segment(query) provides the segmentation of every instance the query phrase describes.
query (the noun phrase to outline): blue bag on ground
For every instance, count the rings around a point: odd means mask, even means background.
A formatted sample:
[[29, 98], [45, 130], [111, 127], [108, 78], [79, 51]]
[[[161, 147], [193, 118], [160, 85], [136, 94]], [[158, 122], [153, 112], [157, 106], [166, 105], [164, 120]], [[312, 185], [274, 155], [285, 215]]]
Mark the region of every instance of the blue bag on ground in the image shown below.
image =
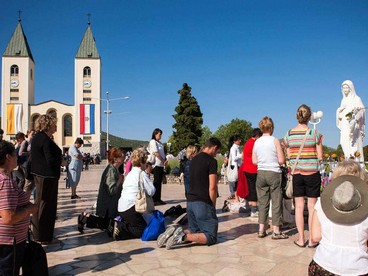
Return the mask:
[[141, 238], [142, 241], [146, 241], [157, 240], [158, 236], [165, 231], [165, 217], [164, 217], [162, 212], [155, 210], [152, 214], [150, 218], [149, 222], [146, 228], [145, 228]]

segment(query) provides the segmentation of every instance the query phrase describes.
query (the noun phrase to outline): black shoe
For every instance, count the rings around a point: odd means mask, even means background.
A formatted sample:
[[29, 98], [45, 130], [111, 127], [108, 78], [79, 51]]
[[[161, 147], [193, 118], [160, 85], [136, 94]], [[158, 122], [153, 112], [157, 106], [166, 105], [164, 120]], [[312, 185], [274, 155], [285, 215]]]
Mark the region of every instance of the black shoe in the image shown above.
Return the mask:
[[157, 201], [155, 201], [154, 204], [155, 206], [166, 205], [167, 203], [161, 200]]
[[71, 199], [79, 199], [82, 198], [77, 195], [73, 195], [72, 197], [71, 195]]
[[84, 232], [84, 225], [86, 224], [87, 218], [84, 214], [85, 213], [83, 213], [79, 215], [78, 218], [78, 230], [82, 235]]
[[[174, 216], [175, 214], [176, 208], [177, 207], [173, 206], [171, 207], [164, 212], [164, 217], [170, 216]], [[156, 203], [155, 204], [156, 206]]]

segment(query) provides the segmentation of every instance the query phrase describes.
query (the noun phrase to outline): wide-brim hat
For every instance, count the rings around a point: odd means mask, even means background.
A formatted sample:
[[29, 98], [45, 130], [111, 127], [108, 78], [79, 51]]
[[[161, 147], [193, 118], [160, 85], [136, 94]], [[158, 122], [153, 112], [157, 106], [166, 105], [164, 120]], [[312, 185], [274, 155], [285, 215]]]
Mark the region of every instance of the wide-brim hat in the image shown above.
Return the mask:
[[[345, 225], [351, 225], [359, 223], [366, 219], [368, 216], [368, 186], [365, 181], [358, 177], [350, 175], [344, 175], [332, 180], [323, 191], [321, 195], [321, 205], [324, 212], [328, 219], [335, 223]], [[347, 194], [351, 194], [354, 198], [352, 207], [347, 207], [344, 211], [337, 207], [342, 205], [349, 206], [350, 202], [345, 204], [341, 203], [351, 197]], [[352, 185], [354, 189], [351, 189]]]

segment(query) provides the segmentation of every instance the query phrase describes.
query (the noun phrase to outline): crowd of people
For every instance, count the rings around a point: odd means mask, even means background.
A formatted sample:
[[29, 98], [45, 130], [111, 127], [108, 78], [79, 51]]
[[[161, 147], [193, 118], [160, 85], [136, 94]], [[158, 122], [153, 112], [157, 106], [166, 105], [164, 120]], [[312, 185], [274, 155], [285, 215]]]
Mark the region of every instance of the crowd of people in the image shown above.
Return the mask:
[[[302, 104], [296, 111], [297, 125], [289, 130], [281, 141], [273, 135], [275, 127], [272, 118], [266, 116], [262, 118], [241, 152], [240, 148], [242, 137], [234, 135], [228, 145], [227, 171], [236, 170], [239, 177], [229, 182], [229, 200], [236, 200], [243, 196], [249, 207], [251, 217], [258, 217], [258, 230], [256, 234], [260, 240], [271, 234], [271, 240], [289, 239], [288, 233], [282, 231], [283, 217], [282, 166], [293, 166], [293, 201], [295, 205], [295, 220], [298, 236], [293, 242], [299, 248], [317, 248], [308, 269], [309, 275], [368, 275], [368, 190], [366, 173], [359, 163], [349, 160], [341, 162], [334, 170], [333, 179], [321, 193], [320, 162], [322, 158], [322, 147], [323, 135], [317, 130], [307, 127], [312, 115], [310, 107]], [[42, 114], [35, 123], [35, 129], [16, 136], [16, 146], [6, 141], [0, 141], [0, 271], [18, 274], [21, 267], [27, 234], [31, 220], [34, 239], [45, 245], [53, 241], [57, 204], [58, 186], [63, 158], [61, 150], [54, 142], [52, 137], [56, 130], [56, 118]], [[82, 212], [78, 217], [78, 230], [83, 234], [85, 227], [102, 229], [117, 241], [141, 237], [147, 225], [147, 220], [135, 207], [137, 193], [142, 186], [148, 197], [152, 197], [155, 206], [167, 204], [162, 198], [162, 185], [164, 169], [168, 162], [161, 139], [163, 130], [156, 128], [153, 132], [148, 147], [133, 150], [128, 159], [124, 150], [112, 147], [108, 152], [108, 163], [101, 176], [95, 213]], [[157, 237], [157, 246], [172, 249], [183, 243], [210, 245], [217, 244], [218, 222], [216, 211], [216, 201], [218, 197], [218, 166], [216, 157], [222, 145], [219, 139], [212, 137], [200, 148], [196, 145], [189, 145], [182, 154], [181, 170], [184, 180], [188, 226], [185, 230], [182, 225], [170, 225]], [[83, 139], [77, 138], [74, 144], [69, 148], [68, 183], [71, 189], [71, 200], [80, 199], [76, 192], [85, 157], [79, 150], [83, 143]], [[308, 237], [305, 236], [305, 204], [308, 211]], [[30, 200], [30, 195], [34, 191], [34, 204]], [[268, 230], [271, 222], [272, 234]], [[238, 193], [241, 187], [244, 192]]]

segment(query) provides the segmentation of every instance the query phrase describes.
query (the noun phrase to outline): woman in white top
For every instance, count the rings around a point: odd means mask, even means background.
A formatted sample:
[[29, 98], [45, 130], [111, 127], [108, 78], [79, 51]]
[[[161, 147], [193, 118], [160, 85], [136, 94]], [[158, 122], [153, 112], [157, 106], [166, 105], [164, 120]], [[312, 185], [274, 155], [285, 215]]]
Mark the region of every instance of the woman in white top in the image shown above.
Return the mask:
[[156, 190], [155, 194], [154, 194], [153, 198], [155, 205], [163, 205], [167, 203], [161, 200], [161, 192], [164, 173], [164, 168], [168, 162], [166, 158], [163, 145], [160, 141], [162, 136], [162, 129], [156, 128], [152, 134], [151, 140], [149, 144], [149, 150], [150, 154], [155, 154], [155, 164], [153, 164], [153, 169], [154, 179], [153, 184]]
[[147, 154], [142, 149], [135, 149], [131, 156], [131, 161], [133, 166], [130, 172], [125, 179], [122, 192], [118, 204], [118, 211], [122, 221], [115, 224], [113, 237], [117, 240], [120, 240], [134, 238], [140, 238], [144, 230], [147, 225], [142, 215], [135, 211], [135, 203], [138, 190], [138, 186], [139, 180], [149, 196], [153, 196], [156, 190], [149, 178], [148, 174], [144, 171], [146, 167]]
[[350, 160], [341, 163], [335, 168], [333, 176], [333, 181], [326, 187], [315, 205], [312, 219], [311, 234], [313, 242], [320, 243], [309, 266], [309, 275], [368, 275], [368, 187], [366, 183], [366, 174], [357, 162]]
[[[229, 165], [228, 170], [233, 170], [236, 165], [237, 172], [241, 164], [242, 158], [242, 154], [239, 149], [239, 146], [241, 142], [241, 139], [239, 135], [235, 135], [230, 138], [229, 147], [230, 147], [229, 160]], [[238, 180], [235, 181], [229, 181], [229, 185], [230, 195], [227, 199], [234, 199], [237, 187]]]
[[263, 134], [260, 138], [256, 140], [254, 146], [252, 154], [252, 161], [254, 165], [257, 165], [257, 174], [256, 187], [259, 205], [259, 215], [258, 219], [259, 223], [259, 228], [258, 237], [263, 238], [267, 235], [265, 225], [268, 224], [268, 219], [270, 200], [272, 200], [272, 222], [273, 230], [272, 239], [285, 239], [289, 237], [286, 234], [280, 231], [280, 225], [282, 225], [282, 215], [283, 211], [282, 202], [283, 198], [281, 188], [281, 172], [280, 165], [285, 164], [285, 157], [279, 140], [273, 136], [274, 127], [273, 120], [266, 116], [259, 123], [259, 127]]

